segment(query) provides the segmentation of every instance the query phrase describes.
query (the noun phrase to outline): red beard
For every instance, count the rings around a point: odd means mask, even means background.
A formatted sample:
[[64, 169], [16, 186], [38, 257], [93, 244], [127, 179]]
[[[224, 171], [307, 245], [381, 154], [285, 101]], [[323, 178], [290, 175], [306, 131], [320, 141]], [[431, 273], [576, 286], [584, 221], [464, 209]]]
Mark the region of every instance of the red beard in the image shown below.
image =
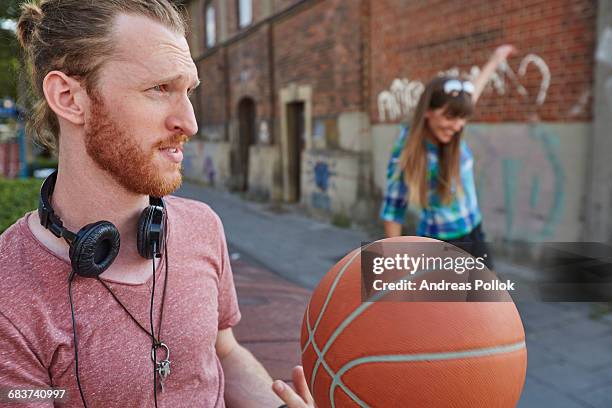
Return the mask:
[[181, 164], [173, 164], [176, 168], [174, 172], [164, 176], [161, 170], [155, 166], [155, 156], [161, 146], [176, 145], [187, 141], [188, 137], [184, 135], [176, 135], [167, 140], [161, 141], [154, 146], [147, 152], [112, 120], [106, 107], [100, 96], [92, 94], [91, 119], [85, 129], [85, 140], [86, 150], [88, 154], [100, 168], [109, 173], [115, 181], [129, 191], [139, 194], [161, 197], [171, 193], [180, 187], [182, 181]]

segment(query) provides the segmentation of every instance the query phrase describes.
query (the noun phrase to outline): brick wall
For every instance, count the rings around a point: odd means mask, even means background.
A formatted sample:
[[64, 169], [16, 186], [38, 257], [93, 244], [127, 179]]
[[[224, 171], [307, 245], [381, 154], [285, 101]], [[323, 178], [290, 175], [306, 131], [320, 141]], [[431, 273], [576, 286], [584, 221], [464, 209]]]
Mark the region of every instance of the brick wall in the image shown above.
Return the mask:
[[[536, 115], [541, 121], [591, 121], [591, 94], [593, 82], [596, 11], [596, 2], [591, 0], [529, 1], [517, 1], [499, 0], [493, 1], [467, 0], [462, 2], [442, 1], [433, 4], [428, 1], [378, 0], [371, 2], [371, 72], [372, 94], [370, 108], [371, 117], [374, 122], [381, 121], [377, 96], [385, 90], [389, 91], [393, 80], [403, 78], [425, 82], [439, 71], [457, 67], [462, 72], [469, 72], [473, 65], [483, 66], [496, 46], [505, 43], [514, 43], [519, 50], [519, 54], [509, 59], [509, 65], [515, 75], [503, 78], [499, 88], [489, 88], [479, 103], [475, 121], [524, 121]], [[530, 63], [522, 77], [519, 72], [520, 65], [528, 54], [534, 54], [538, 64], [550, 71], [550, 83], [548, 89], [544, 90], [543, 76], [535, 64]], [[519, 93], [520, 85], [524, 87], [527, 97]], [[539, 94], [543, 102], [537, 100]]]
[[198, 63], [198, 71], [201, 82], [196, 94], [198, 99], [196, 115], [201, 126], [207, 126], [222, 125], [228, 119], [226, 114], [227, 104], [227, 89], [225, 75], [226, 65], [224, 55], [226, 51], [223, 49], [218, 49]]
[[274, 43], [276, 84], [279, 89], [292, 82], [299, 84], [307, 84], [313, 86], [313, 116], [334, 115], [344, 111], [361, 110], [365, 107], [362, 100], [361, 89], [362, 76], [361, 65], [362, 58], [360, 25], [361, 9], [358, 1], [327, 0], [318, 2], [309, 7], [305, 7], [298, 13], [291, 14], [274, 25]]
[[[223, 0], [226, 1], [225, 6], [227, 10], [228, 34], [229, 38], [249, 28], [249, 26], [242, 28], [242, 29], [238, 27], [238, 6], [239, 0]], [[265, 14], [266, 8], [263, 3], [270, 0], [252, 0], [252, 20], [251, 25], [255, 24], [267, 17], [266, 12]]]
[[[380, 97], [383, 92], [393, 93], [392, 84], [397, 78], [425, 83], [440, 71], [456, 68], [460, 73], [469, 74], [473, 67], [484, 65], [496, 46], [505, 43], [514, 43], [520, 52], [509, 60], [510, 71], [500, 76], [495, 86], [488, 86], [479, 104], [474, 121], [497, 122], [522, 122], [536, 117], [543, 121], [591, 121], [596, 4], [593, 0], [525, 1], [520, 3], [506, 0], [488, 1], [469, 0], [465, 3], [392, 0], [324, 0], [310, 0], [287, 15], [272, 22], [275, 92], [290, 83], [307, 84], [313, 86], [313, 116], [330, 117], [346, 111], [369, 111], [372, 122], [399, 122], [409, 110], [403, 108], [401, 117], [381, 116]], [[258, 115], [271, 116], [269, 49], [269, 25], [244, 30], [247, 35], [227, 47], [230, 88], [230, 109], [233, 113], [240, 97], [248, 95], [258, 102]], [[225, 104], [217, 104], [222, 92], [222, 73], [216, 72], [222, 64], [216, 56], [202, 60], [199, 64], [205, 82], [202, 94], [202, 119], [224, 120]], [[229, 40], [237, 34], [237, 0], [225, 2]], [[299, 0], [272, 0], [272, 9], [276, 14], [297, 4]], [[262, 2], [253, 1], [253, 25], [264, 18]], [[197, 11], [203, 8], [200, 0], [193, 0], [191, 9]], [[203, 32], [205, 27], [196, 25], [196, 32]], [[526, 66], [525, 72], [519, 71], [522, 64]], [[549, 84], [544, 80], [549, 73]]]
[[[229, 158], [231, 177], [228, 181], [230, 188], [242, 189], [250, 180], [248, 173], [255, 167], [260, 168], [265, 166], [256, 166], [262, 162], [250, 154], [246, 156], [250, 150], [247, 145], [252, 142], [257, 143], [260, 137], [259, 133], [260, 125], [264, 120], [269, 126], [271, 117], [271, 85], [269, 45], [270, 27], [266, 24], [257, 24], [263, 17], [263, 6], [261, 2], [253, 2], [252, 19], [249, 25], [241, 29], [237, 25], [238, 20], [237, 9], [238, 1], [231, 1], [226, 4], [228, 15], [228, 29], [229, 35], [228, 42], [223, 46], [227, 53], [227, 80], [229, 111], [228, 130], [226, 137], [232, 144]], [[248, 141], [243, 138], [247, 135], [240, 134], [241, 101], [247, 98], [253, 101], [255, 110], [254, 127]], [[274, 139], [274, 132], [268, 132], [267, 140]]]
[[273, 9], [275, 13], [277, 13], [287, 9], [299, 3], [305, 1], [303, 0], [273, 0]]
[[271, 113], [270, 100], [270, 82], [269, 67], [268, 26], [262, 25], [242, 40], [231, 44], [228, 47], [230, 92], [230, 104], [233, 116], [236, 117], [238, 104], [243, 97], [250, 97], [255, 101], [257, 118], [260, 119], [269, 117]]
[[[274, 57], [274, 92], [278, 91], [290, 83], [307, 84], [313, 86], [313, 115], [330, 117], [346, 111], [364, 110], [367, 106], [364, 97], [363, 49], [362, 44], [363, 8], [341, 0], [315, 1], [306, 2], [302, 8], [276, 21], [272, 25], [266, 24], [244, 30], [244, 36], [237, 41], [229, 43], [208, 54], [197, 63], [202, 84], [198, 100], [198, 118], [203, 125], [217, 125], [237, 116], [238, 102], [245, 97], [251, 97], [256, 103], [257, 119], [269, 119], [274, 115], [279, 116], [278, 106], [273, 106], [269, 46], [271, 40]], [[229, 32], [236, 36], [236, 1], [226, 2]], [[284, 2], [273, 6], [284, 10], [299, 2]], [[258, 18], [254, 1], [254, 21]], [[192, 3], [190, 10], [197, 10]], [[359, 5], [368, 2], [354, 2]]]
[[204, 51], [205, 38], [204, 23], [205, 16], [204, 15], [204, 0], [198, 0], [190, 2], [187, 7], [189, 27], [187, 35], [187, 39], [191, 50], [192, 56], [197, 57]]

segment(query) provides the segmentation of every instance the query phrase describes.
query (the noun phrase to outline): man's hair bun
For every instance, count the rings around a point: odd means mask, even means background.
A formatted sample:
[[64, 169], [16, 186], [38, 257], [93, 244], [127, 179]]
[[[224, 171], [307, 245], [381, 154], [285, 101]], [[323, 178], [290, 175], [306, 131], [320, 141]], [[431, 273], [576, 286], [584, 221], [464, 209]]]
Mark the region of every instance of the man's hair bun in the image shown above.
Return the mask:
[[43, 14], [41, 9], [36, 3], [24, 3], [21, 7], [22, 12], [17, 25], [17, 36], [21, 45], [24, 49], [28, 49], [37, 26], [43, 18]]

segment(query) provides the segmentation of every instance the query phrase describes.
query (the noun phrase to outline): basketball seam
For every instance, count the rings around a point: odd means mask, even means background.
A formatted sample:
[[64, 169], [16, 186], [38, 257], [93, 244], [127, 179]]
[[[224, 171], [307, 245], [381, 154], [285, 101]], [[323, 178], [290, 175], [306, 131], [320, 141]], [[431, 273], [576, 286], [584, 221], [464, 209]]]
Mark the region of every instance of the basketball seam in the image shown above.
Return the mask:
[[[315, 323], [312, 334], [309, 331], [309, 337], [302, 350], [302, 354], [306, 350], [308, 346], [314, 339], [314, 333], [316, 330], [325, 311], [333, 293], [340, 279], [344, 273], [346, 269], [352, 262], [360, 252], [359, 252], [348, 260], [346, 264], [341, 268], [331, 285], [326, 298]], [[307, 310], [309, 311], [310, 302], [309, 304]], [[307, 317], [309, 318], [309, 313], [307, 313]]]
[[465, 358], [473, 358], [505, 354], [523, 350], [526, 346], [525, 340], [520, 342], [506, 345], [472, 349], [450, 352], [427, 353], [415, 354], [398, 354], [371, 356], [358, 358], [350, 361], [340, 368], [332, 378], [332, 383], [330, 387], [331, 407], [335, 408], [335, 402], [333, 397], [335, 389], [338, 385], [343, 389], [345, 388], [340, 385], [343, 384], [341, 377], [349, 370], [359, 365], [371, 363], [386, 363], [432, 361], [441, 361]]
[[[332, 378], [337, 374], [329, 366], [325, 360], [323, 355], [319, 349], [315, 341], [313, 339], [312, 346], [314, 351], [317, 356], [317, 362], [323, 365], [324, 368]], [[362, 407], [369, 407], [354, 394], [341, 380], [338, 384], [342, 390], [353, 399], [353, 401], [360, 405]], [[313, 369], [313, 374], [311, 378], [311, 390], [314, 394], [314, 379], [316, 375]], [[307, 322], [308, 331], [310, 329], [310, 325], [308, 321]], [[318, 370], [318, 364], [317, 367]]]
[[[346, 317], [327, 340], [322, 351], [318, 347], [314, 339], [314, 330], [313, 333], [313, 342], [312, 340], [313, 349], [317, 355], [317, 361], [313, 370], [313, 374], [311, 378], [311, 389], [314, 389], [314, 380], [320, 364], [322, 364], [328, 373], [332, 378], [336, 378], [336, 373], [331, 369], [325, 360], [324, 356], [331, 347], [333, 343], [348, 326], [368, 308], [383, 297], [392, 292], [388, 290], [381, 291], [374, 295], [369, 302], [364, 302], [358, 307], [347, 317]], [[362, 407], [366, 408], [369, 406], [364, 402], [339, 379], [338, 384], [353, 401]], [[413, 279], [425, 273], [420, 271], [415, 274], [402, 277], [398, 281], [402, 279]], [[330, 389], [329, 397], [332, 407], [335, 407], [333, 390]], [[309, 324], [306, 325], [309, 329]]]
[[[365, 310], [376, 301], [390, 292], [384, 291], [377, 294], [373, 297], [371, 302], [365, 302], [350, 314], [334, 331], [325, 344], [323, 350], [321, 351], [315, 341], [314, 335], [319, 324], [336, 287], [339, 281], [349, 266], [362, 251], [377, 242], [375, 241], [363, 247], [360, 247], [357, 253], [347, 261], [335, 278], [328, 292], [325, 302], [318, 314], [317, 319], [313, 328], [310, 327], [310, 310], [308, 305], [306, 318], [309, 337], [302, 351], [303, 354], [311, 343], [317, 357], [311, 376], [310, 390], [314, 393], [314, 383], [320, 365], [322, 364], [330, 376], [334, 377], [335, 373], [327, 363], [324, 358], [325, 354], [329, 349], [335, 340], [349, 324]], [[354, 401], [364, 408], [368, 406], [340, 381], [339, 385]], [[409, 277], [412, 279], [420, 275], [420, 272]], [[333, 405], [333, 395], [330, 393], [330, 397]]]
[[[361, 254], [362, 246], [356, 252], [345, 264], [338, 273], [331, 285], [323, 305], [316, 319], [314, 327], [311, 328], [310, 323], [310, 302], [307, 308], [306, 319], [308, 333], [309, 337], [302, 350], [302, 354], [306, 351], [309, 345], [311, 344], [317, 356], [317, 360], [312, 371], [310, 389], [314, 394], [314, 383], [318, 370], [319, 365], [323, 363], [324, 367], [332, 377], [334, 373], [328, 365], [315, 342], [314, 335], [326, 309], [330, 301], [334, 291], [344, 273], [357, 256]], [[374, 242], [365, 246], [366, 248], [373, 244]], [[350, 390], [345, 390], [346, 392], [350, 392]]]
[[[322, 353], [315, 341], [314, 336], [315, 333], [337, 285], [346, 270], [361, 252], [364, 249], [379, 241], [375, 241], [358, 249], [356, 254], [347, 261], [335, 278], [329, 290], [325, 301], [317, 317], [317, 319], [313, 328], [310, 327], [310, 303], [307, 308], [306, 320], [309, 337], [301, 352], [304, 353], [307, 348], [311, 343], [317, 357], [311, 376], [310, 390], [314, 393], [314, 382], [320, 365], [322, 364], [330, 376], [334, 377], [335, 374], [323, 357], [335, 339], [356, 316], [351, 319], [345, 324], [344, 324], [356, 311], [353, 311], [349, 317], [343, 321], [339, 327], [334, 332], [335, 336], [330, 337], [326, 343]], [[368, 407], [345, 385], [341, 381], [339, 385], [356, 403], [363, 407]], [[343, 324], [344, 325], [339, 333], [338, 331]]]
[[[307, 327], [309, 334], [309, 339], [317, 356], [317, 360], [314, 366], [311, 378], [311, 390], [314, 390], [314, 382], [320, 365], [322, 364], [332, 378], [335, 374], [327, 364], [324, 358], [326, 353], [332, 345], [335, 340], [352, 321], [356, 319], [364, 310], [368, 308], [378, 300], [392, 291], [381, 291], [371, 298], [370, 302], [364, 302], [347, 317], [344, 319], [327, 340], [322, 350], [320, 350], [314, 339], [314, 334], [321, 319], [328, 302], [336, 287], [337, 283], [348, 267], [357, 256], [356, 253], [342, 268], [329, 291], [325, 304], [320, 312], [314, 328], [310, 329], [309, 312], [309, 307], [307, 310]], [[400, 280], [406, 278], [413, 279], [423, 274], [420, 270], [415, 274], [400, 278]], [[355, 395], [341, 383], [339, 384], [347, 394]], [[355, 396], [355, 402], [359, 403], [357, 400], [361, 401]], [[373, 244], [373, 243], [367, 245], [369, 246]]]

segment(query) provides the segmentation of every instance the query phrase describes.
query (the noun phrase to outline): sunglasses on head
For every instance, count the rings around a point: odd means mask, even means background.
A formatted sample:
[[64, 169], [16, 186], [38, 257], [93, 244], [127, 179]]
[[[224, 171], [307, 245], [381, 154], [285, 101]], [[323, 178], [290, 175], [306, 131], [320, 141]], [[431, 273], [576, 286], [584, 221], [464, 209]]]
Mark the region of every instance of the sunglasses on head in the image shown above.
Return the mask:
[[464, 92], [470, 95], [474, 94], [475, 88], [472, 82], [468, 81], [461, 81], [457, 79], [449, 79], [443, 84], [443, 89], [445, 93], [453, 96], [457, 96], [460, 92]]

